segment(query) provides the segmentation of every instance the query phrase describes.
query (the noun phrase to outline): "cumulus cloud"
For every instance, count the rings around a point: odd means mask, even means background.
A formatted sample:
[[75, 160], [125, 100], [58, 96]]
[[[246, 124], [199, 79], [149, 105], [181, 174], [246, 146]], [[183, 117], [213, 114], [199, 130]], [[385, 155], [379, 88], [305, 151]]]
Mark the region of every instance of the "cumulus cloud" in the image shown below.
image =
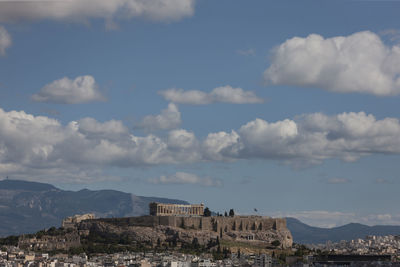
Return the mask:
[[12, 45], [12, 41], [11, 37], [7, 31], [4, 27], [0, 25], [0, 55], [2, 55], [4, 56], [6, 52], [5, 50]]
[[143, 128], [149, 131], [160, 130], [170, 129], [174, 129], [178, 127], [181, 123], [181, 114], [178, 108], [174, 103], [170, 103], [167, 108], [161, 111], [161, 114], [157, 115], [149, 115], [145, 117], [144, 117], [143, 121], [139, 124], [139, 127]]
[[300, 116], [293, 120], [288, 119], [281, 121], [270, 123], [261, 119], [257, 119], [242, 126], [238, 132], [209, 134], [203, 145], [206, 151], [210, 151], [214, 154], [213, 158], [225, 159], [240, 158], [260, 158], [292, 162], [301, 162], [311, 164], [319, 163], [328, 158], [339, 158], [346, 161], [354, 161], [363, 156], [374, 154], [400, 154], [400, 124], [397, 118], [386, 118], [378, 121], [372, 114], [368, 115], [363, 112], [355, 113], [351, 112], [330, 116], [317, 113]]
[[236, 131], [232, 130], [230, 134], [222, 131], [217, 133], [210, 133], [204, 141], [202, 145], [204, 157], [210, 160], [228, 160], [239, 156], [239, 151], [244, 148], [240, 141], [240, 137]]
[[222, 186], [222, 182], [220, 179], [216, 179], [209, 177], [200, 177], [194, 174], [182, 172], [178, 172], [174, 174], [169, 176], [161, 176], [158, 178], [149, 179], [149, 182], [156, 184], [189, 184], [205, 186], [210, 187], [217, 187]]
[[87, 102], [100, 101], [104, 101], [105, 97], [98, 91], [98, 86], [92, 76], [88, 75], [84, 76], [79, 76], [73, 80], [66, 77], [52, 82], [46, 85], [36, 94], [32, 95], [32, 100], [39, 102], [59, 103], [64, 104], [78, 104]]
[[[174, 129], [160, 136], [149, 134], [142, 136], [134, 135], [121, 121], [113, 120], [102, 122], [89, 118], [72, 121], [64, 125], [57, 120], [44, 116], [36, 116], [20, 111], [5, 111], [0, 108], [0, 174], [20, 177], [35, 174], [49, 177], [57, 173], [66, 177], [80, 176], [84, 180], [87, 167], [98, 169], [109, 167], [128, 168], [139, 166], [151, 166], [163, 164], [178, 164], [213, 161], [233, 161], [243, 159], [251, 159], [272, 160], [292, 164], [318, 164], [327, 159], [336, 158], [348, 161], [354, 161], [361, 157], [376, 154], [400, 154], [400, 124], [397, 118], [386, 118], [378, 120], [372, 115], [362, 113], [343, 113], [329, 116], [319, 113], [309, 114], [274, 122], [256, 119], [245, 124], [236, 131], [210, 133], [200, 141], [194, 133], [183, 129]], [[175, 105], [171, 104], [167, 110], [175, 110]], [[345, 180], [334, 180], [336, 184]]]
[[228, 85], [226, 86], [218, 87], [214, 89], [209, 93], [197, 90], [190, 90], [186, 91], [182, 89], [169, 89], [158, 92], [167, 100], [176, 103], [184, 104], [199, 105], [204, 105], [219, 102], [237, 104], [248, 104], [263, 103], [264, 100], [256, 96], [255, 92], [249, 91], [245, 91], [240, 88], [234, 88]]
[[282, 84], [306, 87], [313, 87], [340, 93], [366, 93], [381, 96], [396, 95], [400, 93], [400, 46], [386, 46], [377, 34], [367, 31], [345, 36], [326, 38], [316, 34], [311, 34], [305, 38], [295, 37], [284, 42], [272, 51], [272, 64], [264, 71], [264, 78], [267, 84], [278, 85]]
[[15, 0], [9, 1], [0, 1], [0, 22], [15, 22], [27, 20], [41, 20], [48, 19], [62, 21], [85, 22], [91, 19], [105, 19], [107, 23], [113, 24], [113, 20], [120, 19], [128, 19], [136, 17], [157, 21], [171, 21], [178, 20], [184, 17], [191, 16], [194, 12], [195, 0], [101, 0], [49, 0], [49, 1], [35, 0], [25, 1]]
[[79, 131], [84, 134], [89, 138], [110, 138], [117, 139], [122, 136], [128, 134], [129, 132], [128, 128], [120, 121], [116, 120], [112, 120], [105, 122], [99, 122], [92, 118], [88, 117], [82, 119], [78, 121], [77, 125], [79, 126]]
[[[43, 116], [34, 116], [23, 111], [14, 111], [6, 112], [0, 108], [0, 174], [24, 175], [49, 173], [61, 173], [79, 174], [89, 166], [107, 167], [105, 166], [128, 167], [161, 164], [172, 164], [199, 160], [196, 151], [191, 151], [190, 144], [190, 133], [180, 133], [186, 136], [186, 141], [178, 150], [175, 139], [185, 139], [177, 134], [172, 134], [168, 142], [171, 142], [171, 149], [166, 141], [154, 135], [138, 136], [131, 134], [121, 121], [114, 120], [103, 122], [99, 122], [91, 118], [86, 118], [63, 125], [59, 121]], [[189, 153], [190, 157], [185, 156]]]
[[194, 133], [183, 129], [176, 129], [169, 132], [167, 136], [166, 142], [170, 152], [175, 154], [176, 161], [181, 162], [196, 162], [202, 160], [202, 156], [199, 150], [199, 142], [196, 137]]

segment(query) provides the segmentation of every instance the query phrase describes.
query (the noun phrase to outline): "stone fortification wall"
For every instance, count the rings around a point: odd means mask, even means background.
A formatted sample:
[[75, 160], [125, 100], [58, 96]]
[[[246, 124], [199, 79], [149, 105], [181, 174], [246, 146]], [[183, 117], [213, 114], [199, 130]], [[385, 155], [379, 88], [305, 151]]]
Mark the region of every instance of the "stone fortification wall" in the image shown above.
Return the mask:
[[74, 228], [76, 224], [77, 224], [84, 220], [94, 219], [95, 217], [95, 215], [91, 213], [87, 213], [89, 214], [76, 215], [69, 217], [65, 218], [62, 222], [62, 227], [65, 228]]
[[219, 217], [215, 216], [211, 217], [190, 217], [168, 216], [142, 216], [138, 217], [118, 218], [108, 218], [96, 219], [98, 220], [120, 226], [138, 226], [147, 227], [166, 226], [177, 227], [187, 229], [213, 231], [217, 232], [240, 231], [253, 231], [282, 230], [286, 230], [286, 220], [282, 218], [275, 218], [256, 216], [245, 216], [223, 217]]
[[122, 236], [126, 235], [132, 240], [139, 242], [149, 242], [153, 244], [157, 243], [159, 238], [162, 242], [167, 242], [174, 240], [185, 243], [191, 243], [196, 237], [201, 245], [207, 245], [210, 240], [216, 240], [218, 237], [224, 240], [228, 240], [244, 242], [250, 242], [254, 244], [263, 244], [263, 246], [271, 246], [273, 241], [279, 241], [282, 248], [288, 248], [292, 246], [293, 239], [290, 232], [286, 226], [286, 220], [282, 218], [274, 218], [257, 216], [211, 217], [191, 217], [169, 216], [142, 216], [138, 217], [118, 218], [105, 218], [82, 221], [77, 227], [79, 233], [99, 232], [103, 234], [113, 234]]
[[23, 249], [34, 250], [67, 250], [73, 247], [78, 247], [81, 245], [80, 241], [80, 237], [77, 232], [70, 232], [72, 233], [67, 233], [63, 235], [52, 236], [48, 235], [44, 235], [40, 237], [27, 238], [23, 235], [19, 238], [18, 247]]

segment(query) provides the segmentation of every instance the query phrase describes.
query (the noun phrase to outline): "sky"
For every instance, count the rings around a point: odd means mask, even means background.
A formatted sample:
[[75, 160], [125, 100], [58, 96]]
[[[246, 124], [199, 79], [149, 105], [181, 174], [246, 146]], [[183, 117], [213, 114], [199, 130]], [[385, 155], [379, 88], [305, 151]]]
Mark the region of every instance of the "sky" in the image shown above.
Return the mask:
[[400, 104], [400, 38], [399, 1], [307, 1], [158, 0], [56, 0], [40, 1], [0, 0], [0, 178], [20, 179], [50, 183], [66, 190], [93, 189], [113, 189], [144, 196], [154, 196], [181, 199], [193, 203], [203, 203], [218, 213], [234, 208], [238, 214], [254, 214], [278, 217], [291, 216], [315, 226], [332, 227], [352, 222], [400, 225], [400, 177]]

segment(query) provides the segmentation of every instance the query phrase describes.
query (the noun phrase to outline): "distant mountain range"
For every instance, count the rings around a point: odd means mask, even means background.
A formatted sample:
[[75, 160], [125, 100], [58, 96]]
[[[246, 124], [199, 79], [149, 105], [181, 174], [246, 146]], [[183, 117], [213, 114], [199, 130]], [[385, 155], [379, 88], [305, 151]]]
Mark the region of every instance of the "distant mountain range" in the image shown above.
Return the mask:
[[[63, 218], [77, 214], [93, 213], [98, 217], [119, 217], [138, 216], [148, 214], [148, 204], [153, 201], [164, 203], [189, 204], [182, 200], [140, 196], [113, 190], [102, 190], [94, 191], [85, 189], [78, 191], [64, 191], [49, 184], [16, 180], [1, 180], [0, 185], [0, 236], [16, 235], [26, 233], [32, 233], [53, 226], [60, 226]], [[400, 226], [369, 226], [353, 223], [333, 228], [320, 228], [307, 225], [294, 218], [287, 218], [287, 228], [292, 232], [294, 242], [303, 244], [324, 243], [329, 240], [334, 242], [359, 238], [363, 238], [367, 235], [400, 235]]]
[[338, 242], [342, 240], [350, 240], [359, 238], [363, 238], [368, 235], [400, 235], [400, 226], [391, 226], [383, 225], [373, 226], [369, 226], [357, 223], [352, 223], [344, 225], [339, 227], [329, 228], [322, 228], [310, 226], [294, 218], [286, 218], [287, 222], [287, 227], [291, 232], [295, 243], [306, 244], [313, 244], [324, 243], [329, 240], [333, 242]]
[[153, 202], [187, 204], [187, 202], [181, 200], [151, 197], [138, 196], [131, 194], [113, 190], [103, 190], [93, 191], [85, 189], [78, 191], [64, 191], [49, 184], [16, 180], [2, 180], [0, 183], [0, 236], [17, 235], [17, 234], [30, 233], [53, 226], [60, 226], [63, 218], [77, 214], [93, 213], [98, 217], [117, 217], [138, 216], [148, 214], [148, 203]]

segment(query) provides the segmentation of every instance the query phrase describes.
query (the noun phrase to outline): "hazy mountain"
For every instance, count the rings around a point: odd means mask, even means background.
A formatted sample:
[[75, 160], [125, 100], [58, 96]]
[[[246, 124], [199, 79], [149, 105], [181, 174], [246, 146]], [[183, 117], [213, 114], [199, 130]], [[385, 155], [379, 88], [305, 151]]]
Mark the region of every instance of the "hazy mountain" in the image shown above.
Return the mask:
[[333, 242], [337, 242], [341, 240], [350, 240], [359, 238], [363, 238], [368, 235], [400, 235], [400, 226], [389, 226], [383, 225], [373, 226], [369, 226], [357, 223], [352, 223], [344, 225], [339, 227], [329, 228], [322, 228], [310, 226], [294, 218], [286, 218], [287, 222], [287, 228], [291, 231], [293, 238], [294, 242], [303, 244], [320, 243], [324, 243], [329, 240]]
[[60, 226], [62, 219], [75, 214], [93, 213], [98, 217], [117, 217], [136, 216], [148, 214], [148, 204], [154, 201], [164, 203], [172, 203], [187, 204], [187, 202], [181, 200], [151, 197], [138, 196], [131, 194], [113, 190], [103, 190], [93, 191], [85, 189], [78, 191], [65, 191], [57, 188], [49, 184], [15, 180], [2, 180], [0, 183], [0, 236], [10, 235], [35, 232], [39, 230], [53, 226]]

